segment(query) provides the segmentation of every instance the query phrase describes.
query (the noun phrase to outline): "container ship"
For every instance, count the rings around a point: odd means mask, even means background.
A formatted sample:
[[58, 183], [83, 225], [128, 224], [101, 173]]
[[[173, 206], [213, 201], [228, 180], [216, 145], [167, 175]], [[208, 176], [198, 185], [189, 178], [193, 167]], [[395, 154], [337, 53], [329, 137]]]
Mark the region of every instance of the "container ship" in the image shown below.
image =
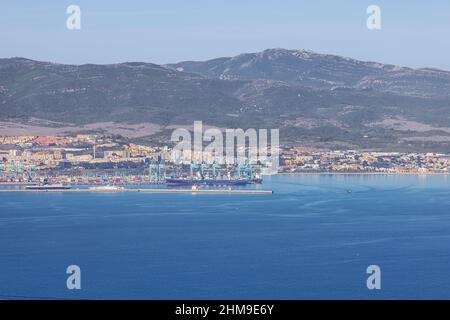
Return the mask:
[[227, 186], [239, 186], [251, 184], [258, 184], [262, 183], [262, 179], [210, 179], [182, 178], [170, 178], [166, 179], [167, 186], [181, 186], [204, 185]]

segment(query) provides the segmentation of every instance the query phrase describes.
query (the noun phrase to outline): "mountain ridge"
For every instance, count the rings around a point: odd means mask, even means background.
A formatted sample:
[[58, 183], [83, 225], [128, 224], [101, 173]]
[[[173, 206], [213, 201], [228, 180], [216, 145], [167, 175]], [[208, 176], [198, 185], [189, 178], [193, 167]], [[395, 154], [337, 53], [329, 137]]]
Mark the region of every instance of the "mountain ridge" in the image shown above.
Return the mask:
[[[410, 77], [431, 77], [439, 75], [445, 78], [445, 88], [450, 90], [450, 71], [433, 68], [421, 68], [417, 69], [396, 65], [367, 61], [362, 61], [350, 58], [327, 54], [322, 54], [309, 50], [292, 50], [276, 48], [277, 49], [267, 49], [261, 52], [241, 54], [233, 57], [226, 57], [203, 61], [186, 61], [173, 64], [167, 64], [166, 66], [173, 69], [196, 73], [210, 77], [228, 80], [244, 80], [267, 79], [278, 80], [305, 85], [319, 86], [323, 88], [331, 88], [335, 86], [348, 86], [358, 88], [373, 87], [380, 90], [387, 91], [392, 90], [397, 93], [402, 93], [406, 90], [404, 82]], [[432, 85], [433, 79], [429, 79], [420, 85], [426, 86], [427, 90], [420, 90], [419, 86], [409, 88], [408, 94], [427, 95], [431, 89], [435, 95], [439, 94], [441, 88], [438, 84]]]
[[[282, 142], [288, 144], [299, 144], [337, 148], [423, 149], [426, 143], [427, 150], [450, 151], [450, 72], [431, 68], [417, 69], [316, 53], [309, 50], [270, 49], [257, 53], [250, 53], [198, 62], [183, 62], [165, 65], [142, 62], [128, 62], [109, 64], [90, 64], [74, 65], [37, 61], [20, 57], [0, 59], [0, 124], [11, 129], [0, 129], [0, 133], [14, 133], [14, 123], [27, 127], [35, 126], [29, 119], [42, 119], [42, 123], [52, 123], [52, 127], [68, 122], [85, 130], [108, 132], [115, 122], [118, 127], [137, 131], [130, 133], [130, 137], [166, 141], [170, 136], [172, 125], [190, 125], [195, 120], [201, 120], [207, 125], [232, 128], [279, 128]], [[153, 128], [146, 135], [139, 130], [141, 124], [143, 128]], [[16, 132], [27, 132], [22, 128]]]

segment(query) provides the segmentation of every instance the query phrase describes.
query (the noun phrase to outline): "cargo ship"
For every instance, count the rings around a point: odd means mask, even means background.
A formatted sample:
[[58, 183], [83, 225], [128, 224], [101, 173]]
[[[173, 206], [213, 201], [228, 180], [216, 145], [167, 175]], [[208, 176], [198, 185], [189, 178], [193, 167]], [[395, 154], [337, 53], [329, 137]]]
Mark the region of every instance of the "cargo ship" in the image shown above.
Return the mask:
[[40, 184], [42, 185], [38, 185], [26, 186], [25, 189], [28, 190], [39, 190], [43, 191], [54, 190], [68, 190], [72, 188], [71, 186], [59, 184]]
[[227, 186], [239, 186], [251, 184], [258, 184], [262, 183], [262, 179], [206, 179], [184, 178], [168, 178], [165, 183], [169, 186], [183, 186], [204, 185]]

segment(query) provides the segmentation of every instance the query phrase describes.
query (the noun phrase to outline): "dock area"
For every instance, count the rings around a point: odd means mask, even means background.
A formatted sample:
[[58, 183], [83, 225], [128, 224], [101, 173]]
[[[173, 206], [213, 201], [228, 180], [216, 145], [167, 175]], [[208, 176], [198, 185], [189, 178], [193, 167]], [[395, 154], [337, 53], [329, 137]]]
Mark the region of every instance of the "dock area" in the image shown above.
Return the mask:
[[73, 188], [75, 189], [59, 190], [38, 190], [16, 189], [0, 189], [0, 192], [7, 193], [20, 193], [24, 192], [29, 193], [131, 193], [179, 193], [202, 194], [273, 194], [273, 190], [256, 190], [234, 189], [198, 189], [194, 190], [190, 189], [162, 189], [164, 188], [156, 189], [157, 188], [151, 189], [152, 188], [144, 189], [133, 189], [111, 190], [101, 190], [81, 189]]

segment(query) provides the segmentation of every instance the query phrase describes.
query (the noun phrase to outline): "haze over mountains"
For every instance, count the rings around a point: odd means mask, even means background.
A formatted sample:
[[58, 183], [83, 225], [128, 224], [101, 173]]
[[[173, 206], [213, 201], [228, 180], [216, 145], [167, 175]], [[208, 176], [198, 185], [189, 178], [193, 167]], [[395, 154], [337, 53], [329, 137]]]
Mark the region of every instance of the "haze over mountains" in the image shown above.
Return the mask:
[[47, 133], [69, 134], [76, 132], [97, 132], [116, 133], [135, 138], [165, 141], [175, 126], [192, 126], [193, 120], [202, 120], [204, 124], [230, 128], [280, 128], [280, 137], [283, 143], [338, 148], [373, 148], [395, 150], [424, 150], [450, 152], [450, 72], [436, 69], [414, 69], [372, 62], [365, 62], [333, 55], [326, 55], [303, 50], [270, 49], [259, 53], [244, 54], [229, 58], [220, 58], [202, 62], [183, 62], [162, 66], [149, 63], [131, 62], [109, 65], [67, 65], [34, 61], [22, 58], [0, 59], [0, 134]]
[[231, 58], [222, 58], [201, 62], [182, 62], [168, 66], [176, 69], [198, 73], [209, 77], [227, 80], [249, 80], [262, 79], [283, 81], [298, 85], [326, 89], [332, 89], [338, 87], [347, 87], [363, 89], [369, 88], [384, 91], [388, 91], [407, 95], [428, 96], [450, 96], [450, 72], [433, 69], [415, 69], [372, 62], [365, 62], [333, 55], [318, 54], [308, 50], [269, 49], [259, 53], [242, 54]]

